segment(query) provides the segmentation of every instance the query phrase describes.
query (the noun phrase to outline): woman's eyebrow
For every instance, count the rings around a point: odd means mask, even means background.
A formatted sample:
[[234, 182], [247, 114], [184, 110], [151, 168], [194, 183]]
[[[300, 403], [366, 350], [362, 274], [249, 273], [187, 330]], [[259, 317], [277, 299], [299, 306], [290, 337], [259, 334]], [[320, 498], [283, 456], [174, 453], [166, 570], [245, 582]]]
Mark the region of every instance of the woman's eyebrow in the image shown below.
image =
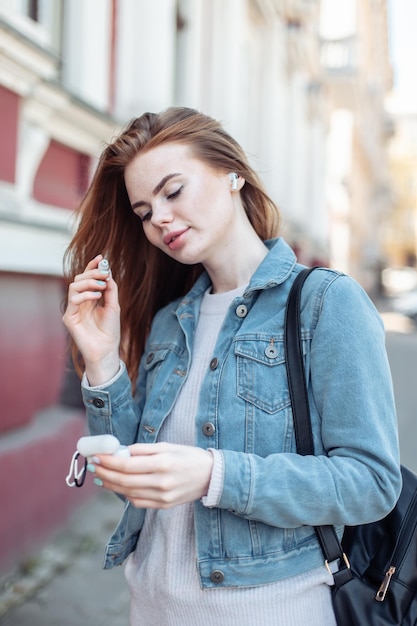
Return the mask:
[[[171, 173], [162, 178], [161, 180], [152, 191], [153, 196], [157, 195], [159, 193], [166, 183], [166, 182], [172, 178], [180, 175], [180, 173]], [[139, 207], [148, 204], [144, 201], [137, 201], [131, 205], [132, 210]]]

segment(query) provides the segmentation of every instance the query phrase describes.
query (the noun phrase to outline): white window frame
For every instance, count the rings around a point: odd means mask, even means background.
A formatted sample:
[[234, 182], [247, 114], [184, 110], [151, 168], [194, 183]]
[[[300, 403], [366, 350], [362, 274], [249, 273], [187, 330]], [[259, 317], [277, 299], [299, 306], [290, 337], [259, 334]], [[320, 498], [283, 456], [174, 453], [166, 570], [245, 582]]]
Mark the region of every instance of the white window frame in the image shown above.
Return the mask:
[[35, 21], [29, 17], [29, 0], [0, 0], [0, 18], [38, 45], [51, 49], [56, 52], [60, 52], [61, 42], [61, 30], [62, 0], [38, 0], [39, 4], [39, 20]]

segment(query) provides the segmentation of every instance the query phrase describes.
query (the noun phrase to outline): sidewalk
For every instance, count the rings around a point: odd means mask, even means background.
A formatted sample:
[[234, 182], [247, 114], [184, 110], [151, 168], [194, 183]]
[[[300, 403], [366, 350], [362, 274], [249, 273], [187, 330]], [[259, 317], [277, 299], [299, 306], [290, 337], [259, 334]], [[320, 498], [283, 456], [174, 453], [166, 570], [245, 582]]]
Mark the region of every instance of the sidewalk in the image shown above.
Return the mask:
[[118, 521], [123, 505], [113, 494], [97, 489], [97, 495], [75, 511], [69, 523], [58, 535], [15, 574], [0, 581], [0, 626], [128, 626], [129, 594], [122, 566], [104, 572], [102, 565], [105, 544]]

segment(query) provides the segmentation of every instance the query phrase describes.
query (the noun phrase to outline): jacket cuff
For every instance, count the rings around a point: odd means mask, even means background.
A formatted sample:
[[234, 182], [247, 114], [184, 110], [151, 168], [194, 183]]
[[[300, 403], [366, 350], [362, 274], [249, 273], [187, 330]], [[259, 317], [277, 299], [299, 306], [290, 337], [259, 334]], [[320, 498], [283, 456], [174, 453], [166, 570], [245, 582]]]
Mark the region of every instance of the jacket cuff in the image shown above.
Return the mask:
[[218, 450], [210, 448], [209, 449], [213, 456], [213, 467], [207, 495], [202, 497], [201, 500], [202, 504], [207, 507], [214, 507], [218, 506], [223, 488], [224, 466], [222, 453]]
[[126, 369], [125, 363], [121, 359], [119, 362], [119, 369], [117, 373], [107, 382], [97, 386], [90, 386], [85, 371], [83, 375], [81, 384], [84, 389], [91, 390], [100, 390], [106, 388], [118, 380]]

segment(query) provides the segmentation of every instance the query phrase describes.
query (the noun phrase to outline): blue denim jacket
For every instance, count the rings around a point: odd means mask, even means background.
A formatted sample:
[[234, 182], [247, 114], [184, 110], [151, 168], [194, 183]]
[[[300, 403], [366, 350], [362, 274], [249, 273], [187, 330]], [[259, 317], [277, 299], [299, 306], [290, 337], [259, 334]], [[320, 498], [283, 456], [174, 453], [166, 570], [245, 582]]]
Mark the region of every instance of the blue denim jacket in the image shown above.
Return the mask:
[[[195, 501], [195, 520], [197, 563], [202, 587], [247, 586], [268, 583], [322, 566], [322, 554], [312, 525], [334, 524], [341, 535], [344, 526], [370, 522], [383, 517], [393, 508], [401, 487], [395, 406], [381, 318], [362, 288], [347, 275], [327, 269], [317, 270], [309, 277], [302, 291], [302, 337], [316, 456], [297, 456], [286, 372], [283, 335], [285, 305], [292, 282], [301, 268], [292, 251], [282, 239], [267, 242], [270, 251], [258, 268], [241, 298], [236, 298], [228, 310], [203, 382], [195, 428], [196, 446], [220, 449], [224, 460], [224, 485], [218, 507], [208, 508]], [[156, 315], [139, 369], [138, 383], [134, 399], [126, 372], [102, 390], [83, 390], [91, 434], [113, 433], [123, 444], [155, 442], [162, 424], [169, 415], [189, 370], [201, 298], [211, 281], [204, 273], [186, 296], [161, 310]], [[107, 547], [105, 568], [121, 563], [135, 547], [146, 513], [127, 502], [120, 522]]]

